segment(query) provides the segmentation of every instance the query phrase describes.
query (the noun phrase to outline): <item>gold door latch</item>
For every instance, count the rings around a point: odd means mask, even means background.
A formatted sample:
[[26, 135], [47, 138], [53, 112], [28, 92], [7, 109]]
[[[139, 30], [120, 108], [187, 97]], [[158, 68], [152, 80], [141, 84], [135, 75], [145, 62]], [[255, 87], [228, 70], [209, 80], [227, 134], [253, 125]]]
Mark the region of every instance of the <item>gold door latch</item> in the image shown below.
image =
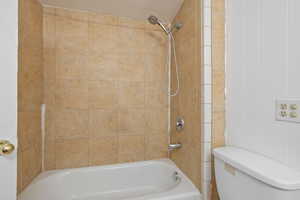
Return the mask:
[[11, 154], [14, 150], [15, 148], [15, 146], [8, 141], [4, 140], [0, 140], [0, 155], [4, 156], [7, 155]]

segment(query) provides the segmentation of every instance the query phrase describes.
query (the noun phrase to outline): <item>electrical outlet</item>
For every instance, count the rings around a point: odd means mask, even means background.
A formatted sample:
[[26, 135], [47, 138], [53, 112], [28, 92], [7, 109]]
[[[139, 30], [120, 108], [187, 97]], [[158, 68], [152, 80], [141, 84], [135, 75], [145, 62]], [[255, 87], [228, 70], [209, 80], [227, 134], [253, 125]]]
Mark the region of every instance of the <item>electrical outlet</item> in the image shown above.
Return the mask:
[[300, 100], [277, 100], [276, 103], [276, 120], [283, 121], [293, 122], [300, 123]]

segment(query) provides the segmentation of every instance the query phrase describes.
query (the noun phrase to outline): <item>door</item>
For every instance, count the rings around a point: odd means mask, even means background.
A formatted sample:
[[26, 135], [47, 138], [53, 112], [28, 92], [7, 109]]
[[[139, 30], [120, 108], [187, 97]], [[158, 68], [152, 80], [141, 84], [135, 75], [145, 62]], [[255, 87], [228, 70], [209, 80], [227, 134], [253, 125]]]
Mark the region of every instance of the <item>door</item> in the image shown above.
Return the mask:
[[17, 66], [18, 44], [18, 0], [1, 0], [0, 11], [0, 141], [5, 140], [9, 142], [8, 144], [0, 143], [0, 200], [16, 200], [17, 180], [17, 153], [16, 149], [10, 153], [12, 145], [17, 146]]

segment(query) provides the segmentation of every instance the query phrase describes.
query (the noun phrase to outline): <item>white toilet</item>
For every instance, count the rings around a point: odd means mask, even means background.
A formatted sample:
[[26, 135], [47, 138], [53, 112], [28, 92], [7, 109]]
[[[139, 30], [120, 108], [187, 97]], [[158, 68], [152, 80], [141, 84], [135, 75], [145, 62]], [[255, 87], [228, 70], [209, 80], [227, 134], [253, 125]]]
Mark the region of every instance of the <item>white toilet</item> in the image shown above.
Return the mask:
[[221, 200], [300, 200], [300, 172], [292, 169], [280, 163], [266, 157], [235, 147], [226, 147], [222, 148], [214, 149], [215, 163], [215, 169], [217, 185], [218, 190]]

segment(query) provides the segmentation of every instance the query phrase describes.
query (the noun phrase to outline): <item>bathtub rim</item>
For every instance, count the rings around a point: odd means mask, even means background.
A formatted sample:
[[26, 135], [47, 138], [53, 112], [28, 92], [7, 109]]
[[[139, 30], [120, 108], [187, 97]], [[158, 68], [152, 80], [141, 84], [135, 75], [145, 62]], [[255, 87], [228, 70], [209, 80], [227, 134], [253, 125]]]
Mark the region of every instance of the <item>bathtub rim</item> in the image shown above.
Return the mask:
[[73, 172], [91, 169], [117, 169], [131, 167], [138, 166], [142, 166], [154, 164], [156, 163], [165, 165], [166, 166], [176, 169], [184, 179], [188, 180], [192, 185], [194, 185], [190, 179], [183, 173], [175, 163], [175, 162], [167, 158], [163, 158], [163, 159], [150, 160], [144, 161], [130, 162], [113, 164], [105, 165], [94, 166], [90, 166], [75, 168], [58, 169], [52, 170], [48, 170], [44, 171], [35, 178], [30, 185], [33, 184], [38, 181], [52, 175], [67, 173], [73, 173]]
[[[180, 196], [183, 195], [189, 195], [187, 196], [199, 195], [200, 199], [202, 199], [202, 195], [198, 188], [194, 185], [192, 181], [185, 175], [173, 161], [167, 158], [163, 158], [163, 159], [152, 160], [132, 162], [116, 164], [97, 166], [90, 166], [78, 168], [74, 168], [60, 169], [45, 171], [38, 175], [26, 189], [18, 195], [18, 200], [19, 200], [23, 193], [33, 188], [35, 184], [38, 184], [41, 180], [41, 182], [49, 177], [54, 176], [60, 176], [58, 175], [66, 176], [70, 174], [78, 171], [78, 172], [86, 170], [109, 170], [126, 168], [144, 166], [156, 164], [165, 166], [170, 169], [176, 171], [180, 176], [182, 180], [180, 184], [178, 185], [183, 185], [184, 189], [189, 189], [187, 190], [183, 190], [181, 195], [180, 193], [176, 194]], [[179, 189], [175, 189], [175, 190], [166, 191], [161, 193], [155, 194], [152, 196], [155, 197], [161, 194], [172, 194], [172, 191], [177, 191]], [[178, 187], [181, 192], [182, 188], [180, 186]], [[140, 198], [136, 198], [137, 200]]]

